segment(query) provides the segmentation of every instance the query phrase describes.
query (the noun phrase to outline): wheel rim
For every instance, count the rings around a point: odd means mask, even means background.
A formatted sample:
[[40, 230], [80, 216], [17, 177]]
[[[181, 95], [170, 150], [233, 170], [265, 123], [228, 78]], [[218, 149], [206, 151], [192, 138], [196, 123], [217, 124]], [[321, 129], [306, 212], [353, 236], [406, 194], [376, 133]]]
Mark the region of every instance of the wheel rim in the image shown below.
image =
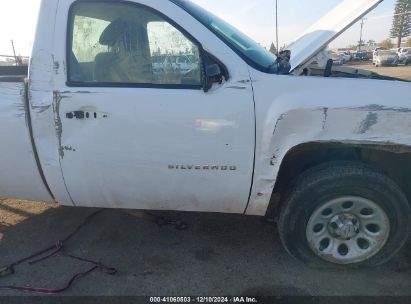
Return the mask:
[[379, 252], [384, 246], [389, 238], [390, 226], [388, 217], [384, 210], [378, 205], [372, 201], [361, 197], [345, 196], [327, 202], [315, 210], [311, 216], [307, 225], [306, 231], [306, 235], [309, 245], [315, 254], [327, 261], [339, 264], [349, 264], [362, 262], [370, 258]]

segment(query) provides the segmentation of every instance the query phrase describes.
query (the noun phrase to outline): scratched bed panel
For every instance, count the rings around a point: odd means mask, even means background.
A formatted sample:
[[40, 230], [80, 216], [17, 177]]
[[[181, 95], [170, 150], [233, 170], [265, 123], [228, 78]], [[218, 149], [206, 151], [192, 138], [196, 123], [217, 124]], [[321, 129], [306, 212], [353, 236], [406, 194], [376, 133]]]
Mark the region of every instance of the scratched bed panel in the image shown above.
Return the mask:
[[24, 83], [0, 82], [0, 197], [7, 198], [15, 198], [48, 201], [50, 197], [45, 189], [38, 171], [35, 159], [29, 134], [28, 123], [25, 108], [25, 94]]

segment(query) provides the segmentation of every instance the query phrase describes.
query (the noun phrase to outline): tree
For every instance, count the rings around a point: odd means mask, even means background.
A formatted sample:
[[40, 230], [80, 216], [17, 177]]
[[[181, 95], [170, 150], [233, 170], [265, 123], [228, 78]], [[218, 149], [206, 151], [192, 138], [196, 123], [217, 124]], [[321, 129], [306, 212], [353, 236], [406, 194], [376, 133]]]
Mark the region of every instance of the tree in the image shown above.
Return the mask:
[[271, 53], [277, 55], [277, 49], [274, 44], [275, 43], [272, 43], [269, 50]]
[[394, 45], [391, 40], [392, 39], [387, 39], [383, 40], [380, 44], [379, 42], [379, 47], [385, 48], [386, 49], [390, 49], [394, 47]]
[[367, 42], [367, 46], [370, 47], [372, 47], [376, 45], [376, 44], [375, 40], [368, 40]]
[[395, 12], [393, 20], [393, 24], [390, 33], [391, 38], [397, 38], [397, 48], [401, 47], [402, 38], [406, 37], [411, 35], [411, 0], [397, 0], [395, 8]]

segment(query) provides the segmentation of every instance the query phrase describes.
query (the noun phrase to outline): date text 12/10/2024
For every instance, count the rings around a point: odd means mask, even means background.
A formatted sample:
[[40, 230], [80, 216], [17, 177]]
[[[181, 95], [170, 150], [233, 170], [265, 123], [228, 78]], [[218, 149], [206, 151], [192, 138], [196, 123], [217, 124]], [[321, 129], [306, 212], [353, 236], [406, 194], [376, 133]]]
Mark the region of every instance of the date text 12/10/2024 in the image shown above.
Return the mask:
[[258, 303], [257, 299], [253, 297], [245, 297], [241, 296], [239, 297], [150, 297], [150, 303]]

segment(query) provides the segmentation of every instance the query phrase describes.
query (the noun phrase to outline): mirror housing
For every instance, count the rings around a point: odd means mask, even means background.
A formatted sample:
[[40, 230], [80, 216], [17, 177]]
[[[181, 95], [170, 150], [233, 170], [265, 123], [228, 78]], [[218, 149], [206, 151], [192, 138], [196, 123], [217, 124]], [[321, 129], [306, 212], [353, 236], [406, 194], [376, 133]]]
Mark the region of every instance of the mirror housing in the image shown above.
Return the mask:
[[223, 80], [223, 74], [219, 65], [215, 63], [211, 63], [207, 65], [206, 65], [204, 69], [205, 71], [204, 70], [203, 88], [205, 92], [208, 92], [211, 88], [214, 83], [218, 83], [221, 84]]

